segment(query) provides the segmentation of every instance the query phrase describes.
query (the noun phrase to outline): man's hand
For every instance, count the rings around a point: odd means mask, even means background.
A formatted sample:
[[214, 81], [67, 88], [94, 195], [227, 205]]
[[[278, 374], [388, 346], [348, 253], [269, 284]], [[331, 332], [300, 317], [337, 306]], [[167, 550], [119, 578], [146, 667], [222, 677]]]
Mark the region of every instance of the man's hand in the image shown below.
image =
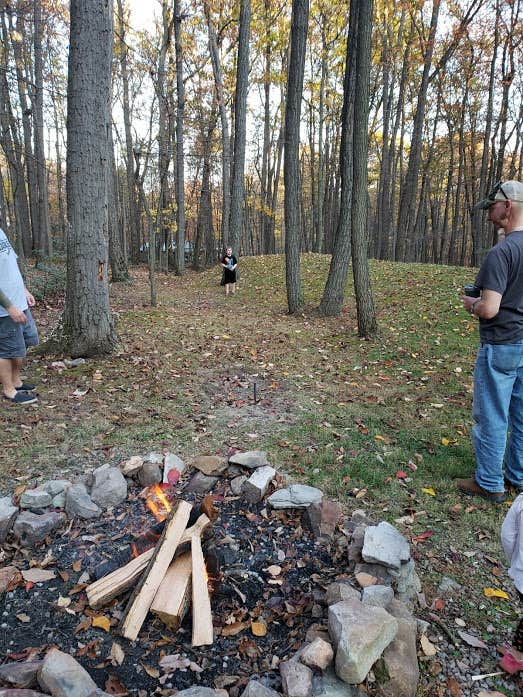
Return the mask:
[[27, 324], [27, 319], [23, 311], [16, 306], [11, 305], [7, 310], [9, 316], [15, 323], [20, 324]]
[[28, 288], [24, 288], [25, 293], [26, 297], [29, 307], [33, 307], [37, 304], [36, 303], [34, 296], [26, 289]]

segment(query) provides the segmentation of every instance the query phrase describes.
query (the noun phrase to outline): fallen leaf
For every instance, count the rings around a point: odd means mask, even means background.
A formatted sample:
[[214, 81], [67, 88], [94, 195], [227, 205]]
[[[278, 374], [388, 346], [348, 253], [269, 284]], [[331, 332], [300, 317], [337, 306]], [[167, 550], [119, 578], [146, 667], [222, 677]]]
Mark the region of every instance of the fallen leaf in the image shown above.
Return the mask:
[[441, 438], [441, 444], [444, 446], [448, 446], [450, 442], [449, 439], [445, 438]]
[[112, 675], [107, 678], [104, 689], [107, 693], [111, 695], [115, 695], [117, 697], [124, 697], [129, 694], [125, 687], [120, 683], [116, 676]]
[[422, 492], [432, 496], [435, 496], [436, 494], [435, 490], [431, 487], [427, 488], [422, 488], [421, 490]]
[[111, 649], [110, 655], [110, 659], [113, 666], [120, 665], [122, 664], [125, 658], [125, 653], [119, 644], [113, 642]]
[[251, 629], [252, 633], [256, 636], [261, 637], [265, 636], [267, 633], [267, 625], [262, 621], [251, 622]]
[[56, 578], [56, 574], [54, 571], [36, 568], [32, 569], [21, 571], [23, 579], [26, 581], [34, 583], [43, 582]]
[[462, 694], [460, 685], [455, 678], [449, 677], [447, 680], [447, 686], [449, 690], [451, 697], [461, 697]]
[[282, 570], [281, 566], [277, 565], [272, 565], [267, 568], [267, 571], [271, 576], [275, 577], [280, 575], [282, 571]]
[[107, 632], [110, 630], [110, 619], [103, 615], [93, 617], [92, 622], [92, 626], [101, 628]]
[[403, 471], [397, 471], [395, 476], [399, 479], [406, 479], [408, 475]]
[[59, 596], [57, 603], [58, 608], [59, 607], [66, 608], [71, 604], [72, 600], [70, 597], [67, 597]]
[[429, 640], [426, 635], [422, 635], [420, 642], [423, 651], [425, 655], [429, 657], [437, 654], [437, 648]]
[[234, 622], [234, 623], [224, 626], [221, 631], [222, 636], [235, 636], [249, 626], [247, 622]]
[[142, 666], [146, 673], [151, 677], [156, 679], [160, 677], [160, 671], [155, 667], [151, 666], [147, 664], [141, 663]]
[[464, 642], [470, 646], [477, 648], [487, 649], [489, 647], [479, 638], [462, 631], [458, 630], [457, 632], [460, 637]]
[[477, 697], [505, 697], [507, 696], [503, 693], [498, 692], [500, 691], [490, 691], [482, 690], [478, 693]]
[[459, 618], [455, 618], [455, 623], [457, 626], [464, 627], [466, 626], [466, 622], [463, 619]]
[[79, 560], [77, 560], [73, 562], [73, 571], [78, 572], [80, 571], [82, 567], [82, 562]]
[[28, 615], [24, 613], [19, 613], [21, 614], [17, 614], [16, 616], [19, 621], [23, 623], [27, 623], [31, 621], [31, 619]]
[[509, 599], [509, 597], [507, 593], [499, 589], [489, 588], [485, 588], [483, 592], [486, 597], [498, 597], [504, 599]]

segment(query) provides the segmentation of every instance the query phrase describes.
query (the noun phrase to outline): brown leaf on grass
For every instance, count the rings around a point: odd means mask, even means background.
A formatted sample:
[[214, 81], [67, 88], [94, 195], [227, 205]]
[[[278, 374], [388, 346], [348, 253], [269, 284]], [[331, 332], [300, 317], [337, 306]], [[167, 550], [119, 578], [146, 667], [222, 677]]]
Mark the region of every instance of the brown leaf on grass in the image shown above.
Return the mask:
[[23, 582], [22, 576], [16, 567], [12, 566], [6, 566], [0, 570], [0, 594], [9, 591], [14, 590], [17, 586]]
[[151, 677], [156, 679], [160, 677], [160, 672], [158, 668], [151, 666], [147, 664], [141, 663], [142, 666], [145, 672]]
[[429, 640], [426, 635], [422, 635], [420, 641], [423, 652], [428, 657], [436, 655], [437, 649]]
[[459, 684], [455, 678], [449, 677], [447, 680], [447, 686], [450, 693], [451, 697], [461, 697], [462, 693], [461, 688]]

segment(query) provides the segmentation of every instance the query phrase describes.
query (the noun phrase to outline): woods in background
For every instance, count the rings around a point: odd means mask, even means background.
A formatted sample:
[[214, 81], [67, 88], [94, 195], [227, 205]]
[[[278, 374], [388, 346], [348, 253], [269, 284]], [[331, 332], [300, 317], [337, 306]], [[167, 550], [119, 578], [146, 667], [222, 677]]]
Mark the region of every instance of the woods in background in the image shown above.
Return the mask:
[[[234, 3], [159, 0], [155, 30], [140, 29], [125, 0], [115, 0], [111, 98], [112, 126], [109, 142], [107, 185], [111, 266], [114, 279], [126, 279], [126, 263], [145, 261], [154, 239], [156, 268], [183, 273], [186, 262], [201, 268], [215, 263], [224, 245], [231, 243], [242, 254], [269, 254], [289, 248], [292, 255], [308, 251], [331, 253], [339, 246], [340, 214], [343, 210], [344, 105], [353, 75], [349, 26], [350, 11], [362, 12], [362, 1], [312, 0], [307, 13], [299, 119], [286, 117], [287, 99], [297, 101], [289, 86], [292, 4], [281, 0], [240, 0]], [[376, 0], [372, 9], [372, 37], [368, 107], [368, 181], [365, 185], [367, 214], [365, 249], [375, 258], [476, 266], [492, 242], [490, 230], [472, 204], [499, 179], [522, 179], [523, 127], [521, 0], [415, 1], [404, 3]], [[13, 0], [0, 6], [0, 213], [21, 254], [39, 259], [65, 251], [67, 226], [65, 192], [66, 114], [69, 37], [69, 4], [61, 0]], [[296, 152], [296, 167], [284, 187], [285, 144]], [[290, 238], [286, 239], [285, 195], [293, 199]]]

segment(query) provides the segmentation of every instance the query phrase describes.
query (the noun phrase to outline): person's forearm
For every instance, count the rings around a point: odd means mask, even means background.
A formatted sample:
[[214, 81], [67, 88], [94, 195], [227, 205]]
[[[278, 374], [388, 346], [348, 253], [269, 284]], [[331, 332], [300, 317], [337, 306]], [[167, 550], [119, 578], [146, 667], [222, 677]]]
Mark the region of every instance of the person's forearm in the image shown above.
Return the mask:
[[0, 289], [0, 305], [6, 309], [7, 309], [12, 306], [12, 302]]

